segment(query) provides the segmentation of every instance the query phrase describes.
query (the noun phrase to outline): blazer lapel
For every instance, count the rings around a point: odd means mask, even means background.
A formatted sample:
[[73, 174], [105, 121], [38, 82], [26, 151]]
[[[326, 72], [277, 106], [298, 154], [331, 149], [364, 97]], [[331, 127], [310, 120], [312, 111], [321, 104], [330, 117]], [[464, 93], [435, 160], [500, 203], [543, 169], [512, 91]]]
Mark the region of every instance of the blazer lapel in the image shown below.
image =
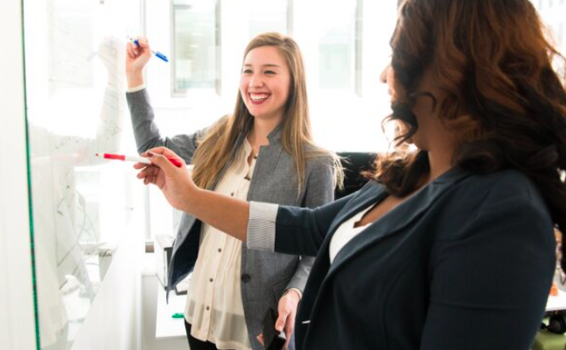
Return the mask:
[[[332, 224], [329, 228], [329, 236], [332, 236], [334, 233], [342, 223], [348, 220], [359, 212], [367, 207], [383, 200], [387, 195], [387, 193], [382, 185], [378, 184], [374, 181], [371, 181], [357, 193], [334, 219]], [[325, 239], [325, 245], [329, 245], [330, 239]]]
[[[420, 218], [442, 194], [454, 184], [468, 175], [457, 169], [451, 169], [440, 177], [421, 189], [389, 212], [381, 218], [368, 226], [365, 230], [355, 237], [339, 252], [329, 270], [327, 278], [347, 262], [355, 257], [359, 252], [388, 237], [402, 231], [402, 229], [412, 224]], [[370, 204], [377, 203], [377, 199], [370, 203], [366, 202], [352, 213], [339, 222], [337, 226]]]
[[[333, 235], [339, 226], [365, 208], [376, 203], [386, 197], [387, 194], [382, 186], [372, 181], [357, 192], [337, 216], [336, 216], [328, 230], [328, 235], [320, 247], [317, 260], [323, 260], [326, 266], [323, 270], [328, 271], [329, 259], [329, 246]], [[314, 276], [310, 275], [309, 279], [314, 279]]]

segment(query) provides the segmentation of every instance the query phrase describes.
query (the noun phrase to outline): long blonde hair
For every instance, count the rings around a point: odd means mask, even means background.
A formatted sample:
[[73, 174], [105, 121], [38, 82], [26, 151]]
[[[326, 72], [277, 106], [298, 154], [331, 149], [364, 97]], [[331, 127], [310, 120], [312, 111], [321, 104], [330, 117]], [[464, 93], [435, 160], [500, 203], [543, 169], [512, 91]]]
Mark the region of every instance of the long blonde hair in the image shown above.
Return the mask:
[[[307, 96], [304, 65], [302, 55], [296, 42], [291, 38], [278, 33], [265, 33], [257, 36], [249, 43], [244, 52], [244, 60], [250, 51], [256, 48], [267, 46], [276, 47], [286, 60], [291, 77], [289, 96], [285, 106], [284, 114], [281, 124], [281, 141], [284, 150], [294, 158], [297, 173], [299, 194], [304, 185], [306, 160], [313, 157], [327, 156], [333, 158], [337, 182], [341, 185], [343, 173], [341, 169], [339, 160], [334, 153], [324, 150], [315, 145], [312, 137]], [[194, 168], [192, 177], [195, 183], [202, 188], [208, 188], [213, 184], [221, 170], [229, 161], [239, 135], [240, 133], [246, 134], [251, 130], [253, 123], [253, 118], [246, 106], [239, 91], [233, 114], [223, 118], [214, 125], [200, 142], [193, 158]]]

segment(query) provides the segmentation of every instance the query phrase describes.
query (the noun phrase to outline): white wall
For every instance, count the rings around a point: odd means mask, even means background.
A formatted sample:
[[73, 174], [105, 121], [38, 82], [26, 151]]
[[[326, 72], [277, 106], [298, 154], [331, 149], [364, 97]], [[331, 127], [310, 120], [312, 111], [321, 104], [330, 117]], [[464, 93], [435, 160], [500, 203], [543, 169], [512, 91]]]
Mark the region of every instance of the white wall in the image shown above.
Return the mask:
[[1, 1], [0, 6], [0, 27], [2, 34], [2, 47], [4, 54], [0, 55], [0, 119], [0, 209], [0, 350], [32, 350], [36, 349], [34, 309], [32, 286], [27, 180], [24, 103], [21, 1]]

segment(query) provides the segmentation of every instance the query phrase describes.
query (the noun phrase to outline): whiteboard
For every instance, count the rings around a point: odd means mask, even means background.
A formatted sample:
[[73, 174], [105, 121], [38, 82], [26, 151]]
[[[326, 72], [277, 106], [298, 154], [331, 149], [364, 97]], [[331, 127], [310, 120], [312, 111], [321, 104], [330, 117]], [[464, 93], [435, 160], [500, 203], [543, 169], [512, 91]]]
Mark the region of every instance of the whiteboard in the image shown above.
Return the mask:
[[123, 163], [115, 164], [95, 158], [96, 153], [134, 153], [134, 144], [129, 123], [126, 119], [124, 58], [126, 36], [139, 34], [138, 0], [24, 0], [24, 32], [27, 118], [31, 215], [37, 318], [41, 348], [50, 350], [69, 349], [86, 318], [134, 210], [132, 195], [135, 178], [133, 168]]

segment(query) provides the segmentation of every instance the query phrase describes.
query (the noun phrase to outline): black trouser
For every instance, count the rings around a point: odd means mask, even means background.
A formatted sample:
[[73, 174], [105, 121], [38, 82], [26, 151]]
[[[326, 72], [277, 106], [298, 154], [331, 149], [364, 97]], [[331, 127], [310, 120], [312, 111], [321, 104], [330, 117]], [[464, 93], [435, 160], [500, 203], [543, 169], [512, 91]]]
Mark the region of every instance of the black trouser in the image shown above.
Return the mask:
[[184, 322], [188, 341], [190, 349], [191, 350], [217, 350], [217, 349], [214, 343], [208, 342], [204, 342], [195, 338], [191, 336], [191, 325], [186, 322], [186, 319]]

